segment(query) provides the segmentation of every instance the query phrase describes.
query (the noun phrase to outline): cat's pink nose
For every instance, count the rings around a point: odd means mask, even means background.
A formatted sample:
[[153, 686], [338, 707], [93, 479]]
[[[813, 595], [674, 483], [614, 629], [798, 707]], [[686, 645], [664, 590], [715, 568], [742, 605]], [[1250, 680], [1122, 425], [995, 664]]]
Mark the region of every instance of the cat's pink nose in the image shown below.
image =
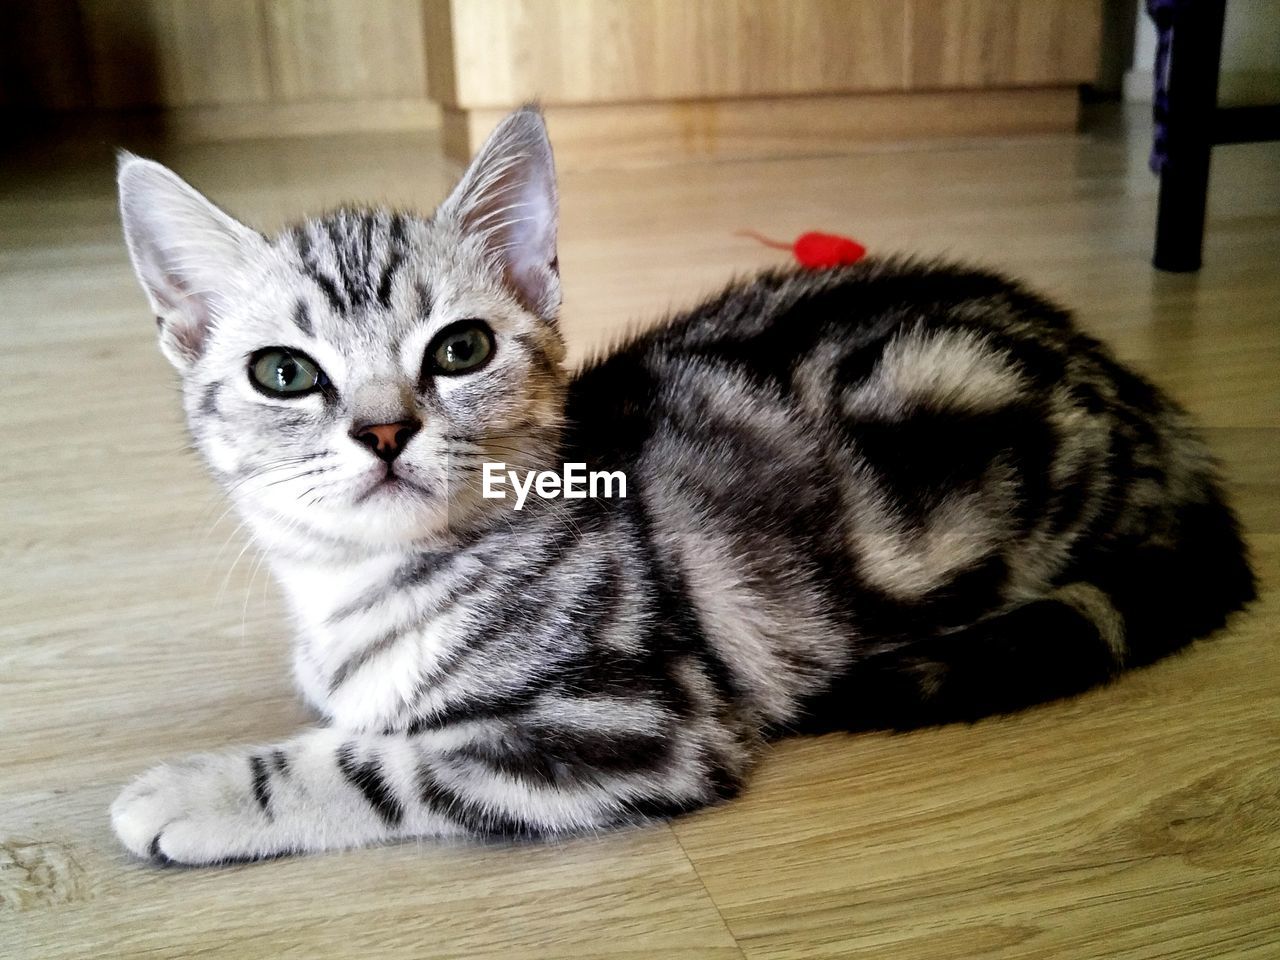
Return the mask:
[[351, 437], [369, 449], [378, 457], [388, 463], [394, 461], [400, 454], [411, 437], [417, 433], [421, 426], [418, 420], [407, 420], [389, 424], [361, 425], [351, 429]]

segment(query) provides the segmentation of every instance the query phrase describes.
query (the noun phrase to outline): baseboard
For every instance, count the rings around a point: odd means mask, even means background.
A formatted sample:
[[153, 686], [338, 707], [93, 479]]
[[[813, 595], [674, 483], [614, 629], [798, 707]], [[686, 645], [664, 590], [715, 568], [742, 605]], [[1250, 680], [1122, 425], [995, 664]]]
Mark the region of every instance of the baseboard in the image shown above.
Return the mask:
[[[666, 162], [675, 159], [743, 157], [793, 157], [837, 153], [875, 142], [943, 137], [969, 137], [1075, 131], [1080, 101], [1073, 86], [1029, 89], [827, 95], [546, 107], [546, 115], [560, 166], [583, 167], [601, 164]], [[443, 139], [448, 157], [459, 161], [467, 159], [507, 111], [491, 108], [468, 110], [443, 108]]]

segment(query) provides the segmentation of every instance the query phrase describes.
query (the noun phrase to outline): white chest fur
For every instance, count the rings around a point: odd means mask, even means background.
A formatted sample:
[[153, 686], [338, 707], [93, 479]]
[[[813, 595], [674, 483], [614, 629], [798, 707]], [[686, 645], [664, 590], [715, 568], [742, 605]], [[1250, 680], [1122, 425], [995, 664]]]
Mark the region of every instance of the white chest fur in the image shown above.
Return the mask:
[[403, 561], [400, 555], [389, 555], [343, 564], [326, 564], [282, 560], [273, 565], [297, 625], [294, 656], [295, 675], [302, 693], [313, 706], [326, 711], [329, 669], [332, 662], [345, 655], [344, 647], [365, 642], [348, 621], [335, 626], [336, 616], [345, 608], [387, 584]]

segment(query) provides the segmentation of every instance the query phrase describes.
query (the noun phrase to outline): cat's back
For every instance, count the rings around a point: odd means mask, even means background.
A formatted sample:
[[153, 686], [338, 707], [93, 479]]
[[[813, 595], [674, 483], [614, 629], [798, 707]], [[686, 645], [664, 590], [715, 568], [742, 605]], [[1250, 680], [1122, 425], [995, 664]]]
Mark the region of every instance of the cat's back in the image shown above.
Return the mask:
[[[1210, 481], [1211, 459], [1178, 406], [1077, 327], [1065, 311], [1006, 277], [984, 270], [913, 260], [871, 260], [838, 270], [769, 272], [738, 283], [587, 366], [572, 384], [566, 416], [572, 459], [624, 469], [658, 503], [684, 503], [677, 525], [694, 531], [709, 516], [754, 538], [760, 529], [789, 525], [799, 541], [811, 542], [840, 527], [956, 531], [955, 504], [972, 500], [965, 516], [983, 528], [961, 533], [982, 542], [1036, 541], [1035, 584], [1050, 579], [1077, 542], [1115, 533], [1145, 538], [1179, 490], [1198, 489]], [[874, 505], [884, 516], [863, 516]]]
[[[824, 271], [774, 270], [734, 283], [692, 309], [623, 342], [587, 364], [571, 386], [568, 414], [580, 436], [613, 435], [609, 446], [631, 447], [676, 408], [686, 409], [698, 394], [720, 394], [725, 405], [738, 404], [744, 415], [775, 404], [785, 404], [825, 416], [835, 394], [865, 381], [888, 357], [922, 383], [939, 385], [974, 377], [984, 357], [1014, 360], [1024, 384], [1050, 385], [1063, 379], [1068, 354], [1091, 354], [1098, 344], [1078, 333], [1065, 312], [1001, 275], [978, 269], [914, 260], [870, 259], [850, 267]], [[986, 363], [991, 370], [1009, 363]]]

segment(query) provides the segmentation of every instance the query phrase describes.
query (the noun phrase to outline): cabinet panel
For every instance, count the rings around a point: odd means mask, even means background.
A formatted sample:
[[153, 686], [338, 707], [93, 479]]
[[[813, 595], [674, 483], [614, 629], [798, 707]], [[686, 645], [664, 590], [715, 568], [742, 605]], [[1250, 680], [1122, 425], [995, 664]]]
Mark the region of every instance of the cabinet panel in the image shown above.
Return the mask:
[[1070, 84], [1091, 81], [1097, 74], [1101, 31], [1101, 4], [1095, 0], [909, 0], [908, 75], [912, 89], [978, 88]]
[[266, 8], [270, 66], [274, 99], [284, 102], [387, 97], [425, 96], [424, 28], [421, 0], [367, 0], [356, 4], [347, 0], [270, 0]]
[[427, 40], [433, 46], [452, 41], [453, 85], [433, 76], [432, 94], [450, 105], [467, 107], [509, 105], [535, 97], [546, 103], [586, 103], [903, 89], [906, 83], [905, 0], [791, 0], [785, 3], [754, 0], [450, 0], [447, 18], [434, 10], [428, 20], [448, 23], [449, 34], [433, 29]]
[[111, 108], [147, 105], [181, 106], [265, 102], [270, 96], [261, 0], [81, 0], [81, 13], [89, 59], [94, 102], [97, 106]]

